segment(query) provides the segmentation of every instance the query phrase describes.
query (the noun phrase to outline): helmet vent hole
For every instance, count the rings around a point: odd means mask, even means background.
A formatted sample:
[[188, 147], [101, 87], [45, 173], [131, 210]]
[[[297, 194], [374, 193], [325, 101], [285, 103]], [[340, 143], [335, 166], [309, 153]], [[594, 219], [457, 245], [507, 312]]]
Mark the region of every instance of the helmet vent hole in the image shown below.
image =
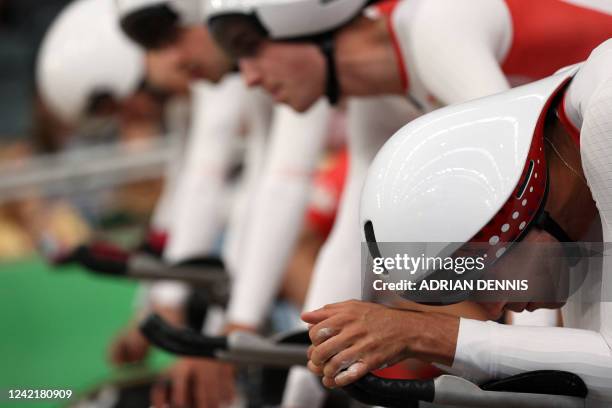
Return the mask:
[[367, 220], [364, 225], [364, 232], [369, 252], [372, 258], [381, 258], [380, 251], [378, 247], [375, 235], [372, 222]]

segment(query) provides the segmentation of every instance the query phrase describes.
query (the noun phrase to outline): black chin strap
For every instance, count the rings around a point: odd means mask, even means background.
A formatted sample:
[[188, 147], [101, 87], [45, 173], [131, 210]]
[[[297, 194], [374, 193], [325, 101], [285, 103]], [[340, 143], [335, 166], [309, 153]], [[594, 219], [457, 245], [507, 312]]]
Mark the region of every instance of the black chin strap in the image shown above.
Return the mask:
[[570, 238], [563, 228], [553, 219], [547, 211], [541, 211], [533, 224], [534, 227], [546, 232], [555, 238], [562, 246], [565, 253], [566, 261], [570, 267], [576, 266], [586, 254], [582, 245]]
[[335, 54], [334, 40], [332, 36], [328, 36], [320, 42], [320, 48], [326, 60], [326, 86], [325, 93], [331, 105], [336, 105], [340, 96], [340, 89], [336, 71]]
[[538, 216], [534, 222], [534, 226], [539, 229], [545, 231], [551, 235], [561, 243], [565, 242], [572, 243], [574, 242], [563, 229], [550, 215], [547, 211], [542, 211]]
[[581, 258], [585, 256], [585, 252], [581, 244], [573, 240], [565, 231], [552, 217], [549, 212], [544, 209], [547, 201], [549, 192], [548, 173], [547, 174], [547, 180], [545, 188], [544, 196], [542, 200], [540, 208], [535, 218], [523, 232], [517, 241], [522, 241], [522, 240], [531, 228], [536, 228], [546, 232], [552, 236], [561, 244], [566, 255], [566, 261], [571, 268], [580, 262]]
[[530, 224], [527, 229], [525, 229], [517, 241], [522, 241], [522, 240], [531, 228], [537, 228], [550, 234], [561, 243], [566, 242], [571, 243], [575, 242], [565, 231], [552, 217], [545, 209], [549, 194], [550, 187], [549, 182], [549, 171], [547, 167], [546, 174], [546, 181], [544, 193], [537, 213], [533, 220]]

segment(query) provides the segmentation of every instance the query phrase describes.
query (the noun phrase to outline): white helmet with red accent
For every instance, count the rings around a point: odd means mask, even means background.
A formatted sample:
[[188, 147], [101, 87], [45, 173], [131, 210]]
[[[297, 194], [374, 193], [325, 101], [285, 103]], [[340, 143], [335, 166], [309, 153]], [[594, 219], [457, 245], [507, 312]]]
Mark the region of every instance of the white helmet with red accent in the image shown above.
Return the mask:
[[203, 2], [199, 0], [115, 0], [119, 14], [121, 27], [130, 38], [144, 48], [151, 49], [160, 47], [174, 40], [180, 27], [198, 24], [204, 24], [204, 15], [202, 11]]
[[[360, 221], [371, 254], [375, 257], [396, 256], [385, 243], [405, 243], [404, 247], [415, 256], [448, 257], [465, 248], [465, 243], [476, 243], [487, 264], [494, 263], [515, 242], [521, 239], [530, 227], [537, 226], [550, 232], [547, 226], [556, 225], [544, 211], [548, 182], [543, 130], [550, 103], [562, 87], [577, 72], [575, 68], [504, 93], [462, 104], [443, 108], [414, 120], [396, 133], [381, 149], [371, 165], [362, 193]], [[418, 276], [424, 278], [437, 271], [423, 269]], [[568, 236], [557, 229], [551, 233], [562, 240]]]
[[266, 32], [270, 39], [291, 39], [317, 35], [337, 29], [355, 17], [365, 6], [369, 2], [365, 0], [233, 0], [207, 0], [207, 15], [210, 22], [221, 21], [224, 16], [249, 16], [255, 19]]
[[333, 33], [356, 17], [372, 0], [203, 0], [206, 4], [205, 9], [210, 30], [216, 41], [227, 54], [235, 58], [240, 58], [254, 54], [264, 39], [281, 40], [308, 40], [318, 44], [326, 60], [327, 72], [326, 96], [332, 104], [338, 101], [340, 92], [335, 65]]
[[74, 122], [87, 113], [96, 97], [101, 96], [117, 99], [125, 98], [135, 92], [143, 79], [145, 71], [144, 54], [120, 31], [116, 10], [110, 0], [77, 0], [66, 7], [53, 23], [45, 36], [37, 62], [37, 80], [39, 89], [43, 99], [50, 109], [65, 121]]

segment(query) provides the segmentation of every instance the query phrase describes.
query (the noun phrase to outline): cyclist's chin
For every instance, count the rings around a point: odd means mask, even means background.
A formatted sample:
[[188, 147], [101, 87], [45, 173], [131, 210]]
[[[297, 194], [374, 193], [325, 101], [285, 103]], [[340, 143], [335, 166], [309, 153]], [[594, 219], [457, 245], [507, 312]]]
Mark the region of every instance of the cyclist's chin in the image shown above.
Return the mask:
[[287, 104], [292, 107], [295, 111], [300, 112], [304, 112], [311, 108], [320, 98], [323, 95], [313, 92], [301, 92], [299, 93], [289, 94], [285, 97], [283, 102]]

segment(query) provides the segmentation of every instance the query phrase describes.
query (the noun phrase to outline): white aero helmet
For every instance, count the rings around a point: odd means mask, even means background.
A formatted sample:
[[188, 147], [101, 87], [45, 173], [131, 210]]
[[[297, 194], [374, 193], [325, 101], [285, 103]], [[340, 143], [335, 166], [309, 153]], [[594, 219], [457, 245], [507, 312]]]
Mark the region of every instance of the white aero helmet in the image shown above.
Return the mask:
[[[409, 256], [440, 259], [468, 253], [472, 257], [482, 257], [484, 266], [491, 265], [515, 242], [520, 241], [531, 227], [544, 229], [560, 241], [567, 242], [569, 238], [544, 210], [548, 186], [547, 163], [544, 146], [544, 125], [552, 102], [576, 72], [575, 68], [503, 93], [440, 109], [410, 122], [396, 133], [377, 154], [369, 170], [362, 193], [360, 215], [360, 224], [372, 258], [396, 257], [398, 249]], [[438, 268], [428, 266], [412, 277], [416, 281], [444, 276]], [[407, 297], [419, 295], [407, 293]], [[469, 279], [467, 272], [462, 278]]]
[[367, 4], [368, 0], [206, 0], [207, 17], [209, 22], [222, 21], [223, 16], [250, 16], [257, 21], [271, 39], [292, 39], [318, 35], [332, 31], [342, 26], [355, 17]]
[[109, 96], [115, 99], [125, 98], [136, 91], [144, 77], [145, 69], [144, 55], [120, 30], [115, 8], [110, 0], [77, 0], [66, 7], [52, 24], [45, 37], [37, 60], [37, 80], [39, 90], [46, 104], [65, 121], [73, 122], [85, 115], [96, 97], [101, 96]]
[[200, 24], [204, 24], [204, 15], [202, 11], [203, 2], [199, 0], [115, 0], [120, 19], [120, 24], [125, 33], [134, 41], [146, 49], [156, 49], [175, 40], [179, 27]]
[[209, 29], [217, 42], [231, 57], [240, 58], [254, 54], [263, 39], [284, 40], [309, 40], [318, 44], [326, 59], [327, 73], [326, 95], [332, 104], [339, 99], [339, 87], [335, 69], [333, 32], [347, 24], [363, 10], [371, 0], [201, 0], [206, 3], [205, 8]]

